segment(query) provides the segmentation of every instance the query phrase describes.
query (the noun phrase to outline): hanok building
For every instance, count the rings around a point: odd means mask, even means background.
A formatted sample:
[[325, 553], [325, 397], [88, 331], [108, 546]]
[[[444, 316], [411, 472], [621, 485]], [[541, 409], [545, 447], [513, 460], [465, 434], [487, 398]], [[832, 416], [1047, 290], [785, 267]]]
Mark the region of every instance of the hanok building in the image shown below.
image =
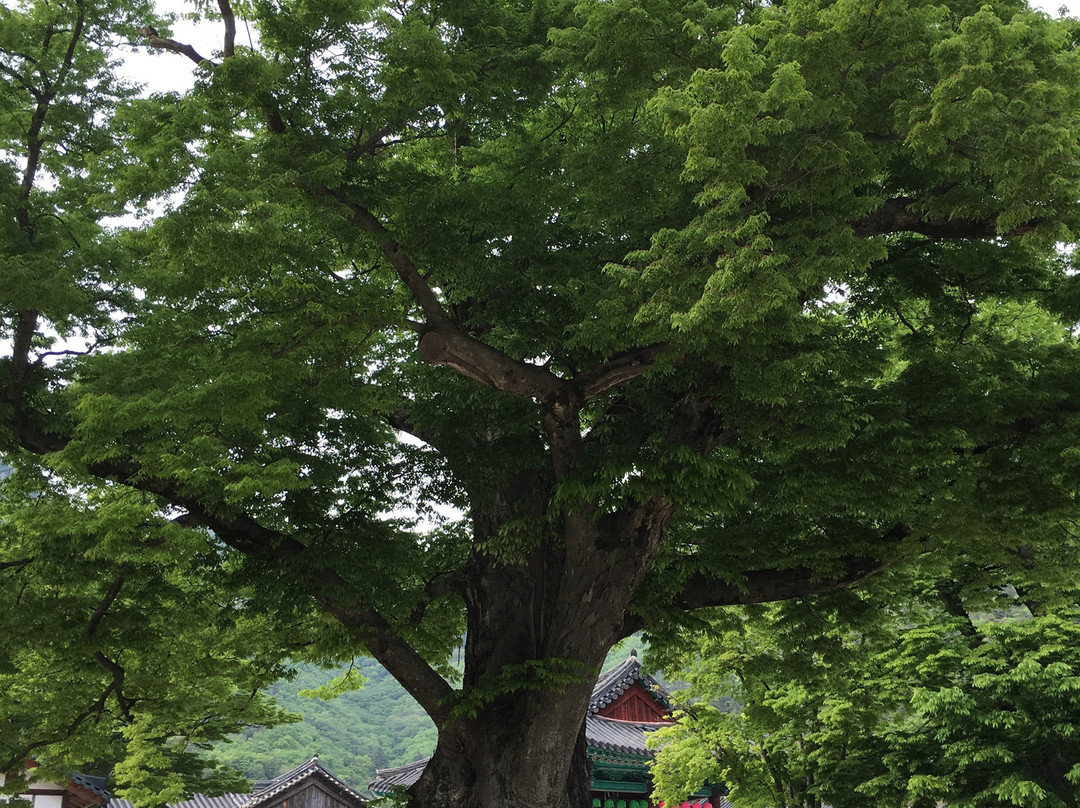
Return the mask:
[[[649, 764], [654, 755], [645, 742], [649, 733], [672, 723], [670, 693], [654, 679], [643, 673], [635, 651], [628, 659], [601, 675], [593, 691], [585, 723], [587, 750], [593, 808], [653, 808]], [[412, 785], [418, 780], [427, 762], [426, 758], [400, 767], [379, 770], [369, 787], [375, 795], [382, 796]], [[705, 787], [694, 794], [684, 805], [730, 808], [721, 788]]]
[[[20, 796], [31, 803], [32, 808], [93, 808], [104, 805], [108, 800], [108, 793], [105, 788], [106, 779], [102, 777], [93, 777], [75, 773], [70, 781], [56, 782], [32, 779], [31, 786]], [[0, 786], [4, 785], [6, 777], [0, 772]], [[31, 761], [27, 768], [32, 769], [37, 768], [37, 764]]]
[[[364, 808], [368, 803], [361, 794], [333, 775], [313, 756], [306, 763], [271, 780], [255, 782], [252, 792], [245, 794], [226, 794], [212, 797], [196, 793], [191, 799], [169, 805], [169, 808]], [[34, 783], [24, 796], [32, 800], [34, 808], [134, 808], [129, 801], [112, 797], [106, 789], [105, 778], [88, 777], [77, 772], [68, 784]]]

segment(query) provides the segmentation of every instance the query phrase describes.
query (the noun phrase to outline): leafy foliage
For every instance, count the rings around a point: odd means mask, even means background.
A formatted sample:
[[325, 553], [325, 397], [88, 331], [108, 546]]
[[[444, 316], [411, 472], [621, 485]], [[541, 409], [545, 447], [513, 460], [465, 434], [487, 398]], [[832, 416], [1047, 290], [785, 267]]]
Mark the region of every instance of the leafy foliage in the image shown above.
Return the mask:
[[141, 803], [180, 799], [194, 781], [211, 791], [237, 789], [244, 783], [230, 767], [219, 768], [206, 751], [245, 725], [272, 724], [296, 719], [272, 703], [262, 690], [288, 671], [274, 655], [260, 656], [259, 649], [281, 647], [288, 628], [255, 607], [250, 586], [236, 585], [218, 543], [162, 519], [155, 504], [140, 494], [119, 487], [71, 491], [57, 481], [18, 472], [3, 485], [0, 510], [5, 536], [0, 552], [0, 567], [11, 584], [0, 590], [0, 631], [5, 639], [0, 656], [0, 738], [4, 770], [21, 775], [25, 758], [38, 757], [55, 779], [68, 778], [75, 767], [104, 774], [119, 760], [115, 773], [128, 797]]
[[[859, 591], [720, 615], [700, 638], [683, 638], [692, 663], [687, 698], [733, 695], [741, 702], [741, 709], [727, 713], [705, 704], [688, 708], [675, 728], [660, 733], [655, 774], [662, 794], [685, 793], [687, 786], [707, 779], [729, 783], [733, 802], [754, 806], [936, 806], [1074, 806], [1080, 749], [1076, 736], [1079, 615], [1074, 607], [1032, 617], [1026, 610], [998, 622], [969, 616], [948, 593], [949, 582], [937, 585], [902, 575]], [[904, 608], [889, 607], [904, 592]], [[673, 669], [689, 657], [670, 659]], [[1011, 597], [1001, 594], [998, 603], [1007, 606]]]
[[[1035, 13], [1021, 0], [989, 3], [874, 0], [589, 0], [195, 3], [222, 35], [220, 52], [199, 54], [147, 5], [101, 0], [26, 1], [0, 8], [0, 339], [0, 449], [18, 469], [6, 491], [0, 591], [7, 604], [74, 638], [70, 658], [34, 660], [49, 647], [16, 616], [3, 673], [15, 688], [39, 687], [45, 670], [95, 672], [71, 694], [10, 703], [13, 761], [29, 749], [44, 759], [73, 764], [92, 726], [132, 797], [150, 805], [197, 781], [185, 751], [249, 723], [283, 718], [250, 693], [295, 661], [330, 665], [368, 653], [389, 669], [433, 720], [441, 743], [413, 795], [419, 807], [579, 802], [587, 773], [575, 750], [591, 682], [611, 644], [638, 629], [679, 637], [705, 607], [759, 603], [838, 589], [907, 558], [932, 579], [957, 560], [969, 599], [1002, 576], [1050, 611], [1076, 567], [1079, 279], [1071, 246], [1080, 223], [1080, 67], [1076, 23]], [[143, 95], [114, 76], [116, 54], [135, 44], [199, 63], [189, 93]], [[258, 32], [258, 46], [237, 42], [237, 12]], [[463, 671], [450, 663], [465, 635]]]

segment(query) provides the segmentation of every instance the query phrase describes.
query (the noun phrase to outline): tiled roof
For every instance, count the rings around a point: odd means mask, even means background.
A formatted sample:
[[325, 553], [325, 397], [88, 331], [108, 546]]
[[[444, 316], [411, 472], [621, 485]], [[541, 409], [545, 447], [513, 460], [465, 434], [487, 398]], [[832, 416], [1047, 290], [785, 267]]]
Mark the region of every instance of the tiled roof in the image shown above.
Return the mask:
[[[101, 777], [82, 774], [81, 772], [75, 772], [72, 776], [72, 782], [76, 785], [98, 796], [105, 797], [107, 802], [110, 795], [107, 789], [107, 777]], [[2, 468], [0, 468], [0, 473], [2, 473]]]
[[646, 735], [666, 725], [662, 723], [644, 723], [615, 720], [589, 714], [586, 718], [586, 739], [587, 745], [615, 752], [638, 756], [652, 756], [646, 745]]
[[[227, 794], [211, 797], [201, 794], [195, 794], [189, 799], [181, 802], [169, 804], [169, 808], [240, 808], [251, 796], [247, 794]], [[132, 803], [127, 799], [109, 798], [106, 808], [133, 808]]]
[[593, 690], [588, 712], [594, 714], [616, 700], [636, 681], [640, 681], [645, 688], [666, 708], [670, 709], [670, 693], [653, 678], [642, 673], [641, 665], [634, 651], [628, 658], [617, 666], [602, 674]]
[[412, 786], [420, 777], [430, 758], [425, 758], [405, 765], [393, 768], [376, 770], [376, 779], [369, 784], [369, 788], [375, 793], [388, 794], [393, 786], [407, 788]]
[[316, 777], [335, 790], [346, 802], [365, 803], [365, 798], [345, 783], [336, 777], [320, 764], [316, 755], [303, 764], [269, 781], [257, 783], [253, 792], [247, 800], [242, 803], [242, 808], [254, 808], [272, 801], [274, 797], [286, 791], [306, 779]]
[[[271, 801], [277, 796], [310, 777], [317, 777], [334, 790], [346, 801], [361, 804], [366, 802], [365, 798], [358, 792], [333, 775], [320, 764], [316, 755], [303, 764], [271, 780], [257, 782], [251, 794], [226, 794], [214, 797], [196, 794], [189, 799], [181, 802], [169, 804], [168, 808], [256, 808]], [[107, 803], [107, 808], [134, 808], [129, 801], [110, 797]]]

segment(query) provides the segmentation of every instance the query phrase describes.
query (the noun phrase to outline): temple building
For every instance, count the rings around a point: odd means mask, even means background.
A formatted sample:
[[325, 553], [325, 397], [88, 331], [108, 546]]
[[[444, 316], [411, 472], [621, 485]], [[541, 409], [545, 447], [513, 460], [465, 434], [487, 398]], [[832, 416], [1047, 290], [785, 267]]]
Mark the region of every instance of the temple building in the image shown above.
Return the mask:
[[[213, 797], [197, 794], [185, 801], [170, 804], [168, 808], [364, 808], [368, 802], [361, 794], [336, 777], [320, 764], [316, 755], [305, 763], [271, 780], [256, 782], [251, 792], [243, 794], [226, 794]], [[34, 808], [134, 808], [129, 801], [111, 796], [106, 787], [106, 779], [76, 773], [68, 783], [34, 782], [24, 796], [31, 800]]]
[[[672, 723], [670, 693], [654, 679], [643, 673], [635, 651], [623, 662], [602, 674], [594, 688], [585, 722], [592, 808], [653, 808], [649, 764], [653, 756], [645, 742], [650, 732]], [[418, 780], [427, 762], [426, 758], [403, 766], [379, 770], [369, 788], [378, 797], [410, 786]], [[730, 808], [722, 787], [705, 786], [681, 805], [719, 808]]]
[[[76, 772], [69, 781], [55, 782], [44, 780], [34, 780], [26, 792], [19, 796], [31, 803], [32, 808], [94, 808], [104, 805], [108, 800], [108, 793], [105, 788], [105, 778], [88, 776]], [[0, 786], [4, 785], [6, 777], [0, 772]], [[32, 761], [27, 764], [29, 769], [37, 768], [37, 764]]]

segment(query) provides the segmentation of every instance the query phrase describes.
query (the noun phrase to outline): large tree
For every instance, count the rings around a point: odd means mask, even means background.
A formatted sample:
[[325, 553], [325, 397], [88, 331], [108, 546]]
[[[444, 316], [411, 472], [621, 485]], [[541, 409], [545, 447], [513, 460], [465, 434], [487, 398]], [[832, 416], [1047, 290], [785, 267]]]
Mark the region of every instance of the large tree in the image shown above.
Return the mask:
[[[104, 637], [114, 606], [137, 605], [145, 586], [111, 592], [108, 565], [153, 550], [164, 577], [173, 558], [190, 588], [234, 586], [233, 603], [261, 611], [277, 644], [253, 639], [252, 655], [375, 656], [409, 691], [438, 725], [439, 746], [412, 794], [417, 806], [581, 805], [587, 786], [582, 717], [607, 647], [626, 633], [684, 619], [700, 606], [770, 601], [849, 585], [898, 559], [961, 553], [1022, 572], [1041, 598], [1077, 555], [1069, 524], [1076, 517], [1080, 291], [1067, 245], [1080, 222], [1080, 77], [1073, 22], [1051, 20], [1018, 2], [606, 0], [300, 1], [201, 4], [223, 33], [220, 52], [200, 53], [146, 8], [100, 0], [42, 0], [0, 10], [3, 242], [0, 436], [18, 475], [34, 473], [89, 511], [84, 531], [109, 577], [85, 616]], [[191, 92], [138, 99], [115, 81], [108, 62], [125, 41], [200, 65]], [[4, 586], [16, 591], [36, 572], [36, 553], [0, 560]], [[122, 525], [101, 524], [100, 501], [139, 496]], [[120, 227], [117, 214], [157, 212], [144, 229]], [[461, 681], [446, 662], [465, 633]], [[55, 551], [59, 540], [44, 529], [25, 538]], [[48, 497], [10, 505], [33, 513]], [[237, 37], [240, 13], [257, 35]], [[438, 518], [441, 504], [465, 515]]]

